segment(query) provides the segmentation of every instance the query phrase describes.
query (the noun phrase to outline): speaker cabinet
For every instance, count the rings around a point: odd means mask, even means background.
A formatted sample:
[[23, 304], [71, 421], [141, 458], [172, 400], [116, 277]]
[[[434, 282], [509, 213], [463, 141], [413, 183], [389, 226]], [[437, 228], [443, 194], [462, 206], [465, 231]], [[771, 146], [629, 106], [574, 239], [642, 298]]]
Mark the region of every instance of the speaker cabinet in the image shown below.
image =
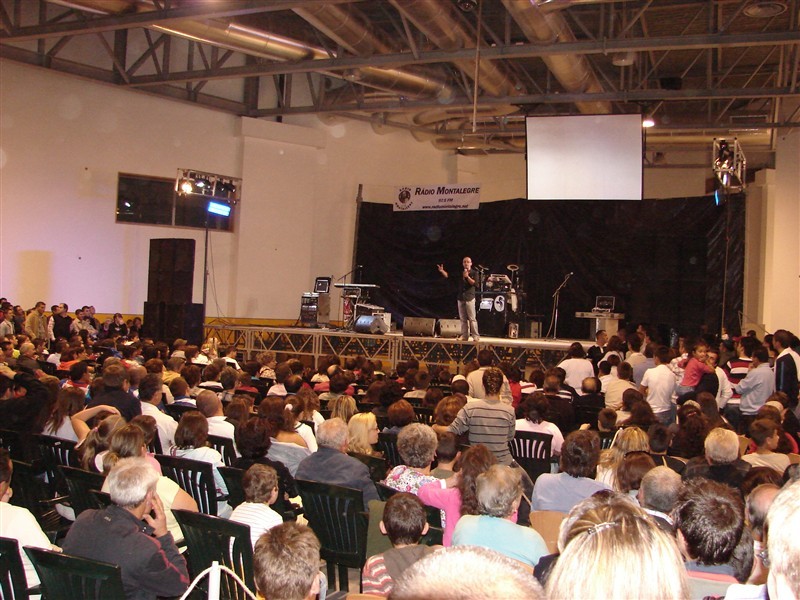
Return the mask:
[[432, 337], [434, 336], [436, 320], [432, 318], [406, 317], [403, 323], [403, 336], [415, 336]]
[[440, 338], [457, 338], [461, 332], [461, 321], [458, 319], [439, 319], [438, 324]]
[[481, 297], [477, 312], [477, 318], [479, 329], [481, 336], [500, 337], [506, 336], [508, 319], [508, 295], [505, 293], [484, 293]]
[[162, 302], [144, 302], [143, 321], [144, 335], [158, 341], [164, 341], [171, 344], [175, 339], [182, 338], [188, 340], [190, 344], [201, 345], [204, 339], [203, 305], [199, 303], [195, 304], [170, 304]]
[[388, 332], [389, 328], [386, 323], [383, 317], [378, 315], [362, 315], [357, 318], [354, 327], [355, 331], [359, 333], [380, 334], [384, 334]]
[[195, 239], [150, 239], [150, 246], [147, 301], [152, 302], [174, 304], [188, 304], [192, 303], [194, 271]]
[[317, 308], [317, 325], [328, 325], [330, 322], [330, 294], [326, 293], [319, 293]]

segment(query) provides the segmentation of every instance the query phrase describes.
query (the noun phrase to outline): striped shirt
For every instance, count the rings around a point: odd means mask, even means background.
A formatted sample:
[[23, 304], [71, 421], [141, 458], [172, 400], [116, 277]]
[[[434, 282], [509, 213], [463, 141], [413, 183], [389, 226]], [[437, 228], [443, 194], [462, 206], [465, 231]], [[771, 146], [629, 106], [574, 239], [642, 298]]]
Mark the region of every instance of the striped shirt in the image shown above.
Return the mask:
[[[752, 363], [752, 358], [743, 357], [741, 358], [731, 358], [724, 366], [724, 370], [731, 384], [735, 385], [741, 382], [746, 376]], [[740, 393], [734, 390], [731, 400], [738, 401], [741, 397]]]
[[260, 503], [244, 502], [236, 507], [230, 516], [230, 520], [250, 526], [251, 540], [253, 547], [263, 533], [283, 522], [282, 517], [266, 504]]
[[481, 399], [470, 402], [462, 408], [448, 430], [458, 435], [468, 432], [469, 445], [483, 444], [493, 453], [500, 464], [509, 465], [513, 462], [508, 447], [508, 442], [513, 439], [515, 432], [515, 416], [513, 408], [509, 405], [496, 400], [489, 400]]

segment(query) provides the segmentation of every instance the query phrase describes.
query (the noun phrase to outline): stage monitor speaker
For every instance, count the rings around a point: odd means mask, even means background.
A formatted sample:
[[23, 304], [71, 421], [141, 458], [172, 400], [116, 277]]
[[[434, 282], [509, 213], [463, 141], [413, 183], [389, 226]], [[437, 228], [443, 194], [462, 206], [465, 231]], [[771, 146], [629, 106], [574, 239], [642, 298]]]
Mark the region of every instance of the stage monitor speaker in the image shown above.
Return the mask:
[[171, 304], [188, 304], [192, 303], [194, 273], [195, 239], [169, 239], [150, 239], [150, 246], [147, 301]]
[[382, 316], [374, 315], [362, 315], [356, 320], [354, 328], [356, 332], [360, 333], [379, 334], [383, 334], [387, 333], [389, 329], [385, 321]]
[[529, 338], [533, 339], [537, 339], [541, 338], [541, 322], [537, 320], [529, 321]]
[[460, 319], [439, 319], [438, 323], [439, 331], [439, 336], [442, 338], [458, 338], [461, 332], [461, 323]]
[[406, 317], [403, 323], [403, 336], [415, 336], [434, 337], [435, 329], [436, 320], [432, 318]]

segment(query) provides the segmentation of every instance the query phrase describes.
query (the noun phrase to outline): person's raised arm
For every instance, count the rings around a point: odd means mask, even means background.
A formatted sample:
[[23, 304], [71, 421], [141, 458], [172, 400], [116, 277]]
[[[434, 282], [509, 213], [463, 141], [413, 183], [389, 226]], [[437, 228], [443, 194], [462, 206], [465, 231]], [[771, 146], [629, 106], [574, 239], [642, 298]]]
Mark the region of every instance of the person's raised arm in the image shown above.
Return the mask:
[[437, 268], [439, 272], [443, 277], [448, 278], [449, 276], [447, 272], [444, 268], [443, 264], [439, 264], [438, 263]]

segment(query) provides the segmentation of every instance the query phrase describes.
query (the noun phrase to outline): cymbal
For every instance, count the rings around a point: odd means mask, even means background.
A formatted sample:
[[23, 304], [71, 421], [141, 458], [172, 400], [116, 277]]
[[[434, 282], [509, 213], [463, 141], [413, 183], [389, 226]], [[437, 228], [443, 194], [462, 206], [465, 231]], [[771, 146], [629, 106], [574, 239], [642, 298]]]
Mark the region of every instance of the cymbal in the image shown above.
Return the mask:
[[508, 271], [515, 272], [519, 270], [519, 266], [515, 264], [510, 264], [506, 267]]

